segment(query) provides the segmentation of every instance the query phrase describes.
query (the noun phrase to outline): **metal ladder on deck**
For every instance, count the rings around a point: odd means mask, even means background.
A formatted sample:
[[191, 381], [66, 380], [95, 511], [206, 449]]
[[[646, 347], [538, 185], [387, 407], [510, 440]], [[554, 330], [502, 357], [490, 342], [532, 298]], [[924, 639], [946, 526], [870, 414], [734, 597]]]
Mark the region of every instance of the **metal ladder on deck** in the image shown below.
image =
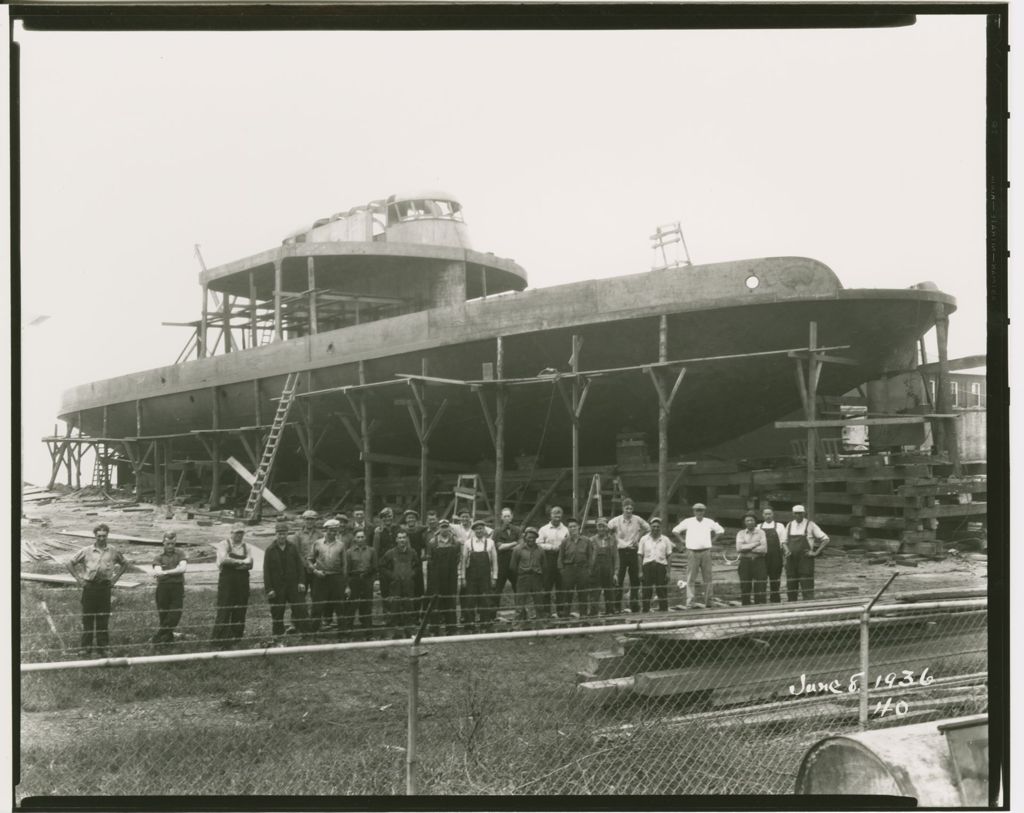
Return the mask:
[[449, 507], [452, 516], [458, 516], [460, 499], [470, 503], [471, 518], [475, 519], [479, 500], [490, 514], [491, 506], [481, 477], [476, 474], [459, 474], [453, 492], [453, 499]]
[[596, 502], [597, 517], [607, 516], [604, 512], [604, 499], [607, 497], [612, 514], [616, 514], [616, 502], [620, 508], [625, 495], [620, 476], [613, 476], [611, 480], [612, 486], [610, 491], [602, 488], [602, 482], [600, 473], [595, 473], [592, 478], [582, 517], [579, 519], [580, 527], [584, 527], [589, 517], [592, 505]]
[[255, 515], [260, 504], [276, 455], [290, 408], [294, 400], [299, 378], [299, 372], [292, 372], [287, 375], [270, 432], [268, 436], [261, 460], [257, 469], [245, 510], [245, 516], [248, 520]]
[[105, 490], [110, 487], [110, 483], [109, 470], [106, 458], [107, 451], [105, 445], [100, 444], [96, 444], [93, 449], [94, 453], [94, 466], [92, 478], [92, 484]]

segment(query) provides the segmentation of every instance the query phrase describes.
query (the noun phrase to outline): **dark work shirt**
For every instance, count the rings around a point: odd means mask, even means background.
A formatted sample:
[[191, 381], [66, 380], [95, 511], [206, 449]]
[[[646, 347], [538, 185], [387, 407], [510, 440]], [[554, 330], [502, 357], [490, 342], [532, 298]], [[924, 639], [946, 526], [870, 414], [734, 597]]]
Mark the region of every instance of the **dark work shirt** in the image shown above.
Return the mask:
[[377, 568], [377, 560], [374, 550], [366, 545], [360, 546], [354, 545], [345, 552], [347, 570], [348, 576], [373, 576]]
[[593, 546], [589, 537], [581, 536], [574, 540], [567, 536], [559, 550], [558, 566], [590, 566], [593, 555]]
[[[159, 566], [164, 573], [176, 569], [181, 561], [186, 561], [186, 557], [179, 551], [175, 550], [170, 553], [163, 551], [154, 559], [153, 566], [155, 567]], [[175, 573], [177, 574], [165, 575], [158, 580], [162, 583], [184, 583], [184, 573]]]
[[533, 548], [524, 542], [518, 545], [513, 551], [510, 565], [513, 572], [519, 574], [542, 574], [544, 557], [544, 550], [534, 544]]
[[306, 565], [297, 546], [289, 542], [282, 548], [275, 543], [265, 551], [263, 568], [265, 589], [282, 596], [288, 593], [300, 583], [304, 584]]
[[419, 555], [410, 547], [403, 552], [396, 547], [388, 551], [381, 561], [381, 570], [390, 576], [392, 594], [408, 597], [416, 595], [420, 592], [417, 588], [420, 582], [421, 572]]
[[384, 554], [389, 550], [395, 547], [397, 543], [396, 538], [400, 528], [398, 525], [381, 525], [375, 530], [373, 540], [373, 549], [376, 554], [378, 563], [382, 562]]

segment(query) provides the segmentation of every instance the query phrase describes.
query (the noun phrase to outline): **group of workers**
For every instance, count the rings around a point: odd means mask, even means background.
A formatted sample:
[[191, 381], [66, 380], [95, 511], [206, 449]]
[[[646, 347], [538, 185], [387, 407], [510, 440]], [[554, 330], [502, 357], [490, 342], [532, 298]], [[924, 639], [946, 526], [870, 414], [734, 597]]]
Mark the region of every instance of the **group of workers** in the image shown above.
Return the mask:
[[[495, 528], [463, 509], [454, 523], [429, 510], [422, 525], [416, 511], [405, 511], [400, 522], [392, 509], [384, 508], [378, 524], [368, 523], [361, 508], [322, 521], [314, 510], [301, 514], [302, 528], [295, 530], [283, 519], [277, 522], [275, 539], [263, 554], [263, 586], [270, 609], [272, 633], [278, 641], [289, 632], [308, 633], [334, 629], [340, 637], [370, 634], [375, 582], [378, 586], [386, 622], [395, 637], [407, 637], [424, 619], [431, 634], [491, 628], [506, 584], [512, 588], [518, 621], [535, 623], [554, 618], [584, 617], [625, 612], [667, 611], [671, 555], [680, 545], [686, 552], [685, 608], [710, 607], [713, 601], [712, 546], [725, 531], [698, 502], [692, 506], [692, 514], [664, 534], [661, 517], [640, 518], [627, 498], [618, 517], [597, 519], [592, 532], [584, 533], [579, 522], [554, 506], [544, 526], [520, 528], [505, 507]], [[791, 523], [776, 523], [771, 507], [763, 510], [761, 522], [749, 512], [735, 540], [742, 604], [781, 602], [781, 573], [785, 569], [788, 601], [814, 598], [814, 560], [829, 542], [828, 536], [796, 504]], [[94, 529], [94, 545], [81, 549], [69, 563], [69, 571], [82, 586], [83, 650], [107, 652], [111, 588], [130, 565], [122, 553], [108, 544], [109, 527], [102, 523]], [[244, 523], [235, 523], [228, 538], [216, 544], [218, 579], [213, 641], [220, 647], [244, 638], [253, 560]], [[170, 644], [182, 613], [186, 559], [177, 546], [176, 533], [169, 531], [153, 564], [159, 625], [153, 643]], [[698, 575], [703, 583], [703, 602], [696, 601]]]

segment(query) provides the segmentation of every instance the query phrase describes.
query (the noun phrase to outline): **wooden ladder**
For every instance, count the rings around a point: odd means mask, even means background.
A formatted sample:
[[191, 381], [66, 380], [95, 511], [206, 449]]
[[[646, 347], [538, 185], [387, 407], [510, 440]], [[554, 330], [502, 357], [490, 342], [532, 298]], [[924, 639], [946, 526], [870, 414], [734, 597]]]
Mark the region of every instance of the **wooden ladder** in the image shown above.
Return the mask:
[[270, 432], [268, 436], [261, 460], [257, 469], [245, 510], [244, 516], [249, 519], [256, 515], [276, 456], [290, 408], [294, 400], [300, 374], [296, 371], [287, 375]]
[[457, 516], [459, 509], [459, 501], [464, 500], [470, 503], [471, 518], [476, 519], [478, 501], [483, 503], [487, 511], [491, 513], [491, 506], [481, 477], [476, 474], [459, 474], [453, 490], [453, 499], [450, 505], [451, 516]]
[[590, 514], [591, 507], [596, 502], [596, 517], [607, 516], [604, 511], [604, 500], [607, 496], [612, 515], [616, 512], [616, 504], [621, 508], [622, 501], [625, 495], [620, 476], [611, 477], [611, 490], [602, 488], [602, 482], [600, 473], [595, 473], [592, 478], [583, 513], [579, 520], [581, 529], [584, 527]]
[[109, 470], [106, 458], [107, 451], [105, 445], [100, 444], [96, 444], [93, 449], [94, 453], [94, 466], [92, 480], [92, 484], [106, 490], [110, 487]]

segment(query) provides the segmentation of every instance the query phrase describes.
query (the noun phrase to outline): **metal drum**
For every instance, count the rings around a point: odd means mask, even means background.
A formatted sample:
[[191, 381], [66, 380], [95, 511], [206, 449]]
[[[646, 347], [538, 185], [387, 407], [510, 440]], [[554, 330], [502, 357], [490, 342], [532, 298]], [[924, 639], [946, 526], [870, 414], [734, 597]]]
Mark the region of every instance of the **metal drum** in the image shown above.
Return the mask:
[[[987, 716], [962, 718], [867, 731], [845, 736], [826, 737], [809, 748], [799, 768], [796, 784], [797, 794], [885, 795], [915, 798], [920, 807], [956, 807], [987, 804], [987, 767], [982, 769], [985, 775], [979, 778], [978, 764], [964, 765], [963, 751], [946, 738], [953, 732], [972, 731], [975, 743], [984, 742], [984, 753], [987, 754]], [[973, 778], [971, 783], [961, 781], [969, 775]]]

